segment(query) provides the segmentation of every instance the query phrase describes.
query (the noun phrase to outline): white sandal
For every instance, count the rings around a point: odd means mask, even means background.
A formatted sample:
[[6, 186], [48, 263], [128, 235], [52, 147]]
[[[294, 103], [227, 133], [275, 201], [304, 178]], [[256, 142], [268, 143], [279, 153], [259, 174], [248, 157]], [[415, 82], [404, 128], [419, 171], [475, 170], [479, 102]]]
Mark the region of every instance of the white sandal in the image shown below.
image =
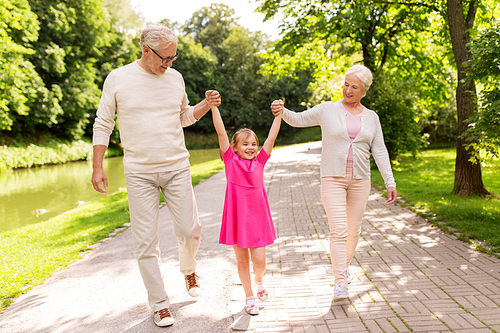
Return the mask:
[[260, 283], [254, 280], [257, 286], [257, 295], [260, 301], [264, 301], [267, 300], [268, 296], [268, 293], [264, 283], [264, 281], [263, 279]]
[[250, 315], [258, 315], [259, 313], [259, 309], [255, 303], [255, 297], [253, 296], [251, 296], [246, 298], [246, 308], [245, 306], [246, 312]]

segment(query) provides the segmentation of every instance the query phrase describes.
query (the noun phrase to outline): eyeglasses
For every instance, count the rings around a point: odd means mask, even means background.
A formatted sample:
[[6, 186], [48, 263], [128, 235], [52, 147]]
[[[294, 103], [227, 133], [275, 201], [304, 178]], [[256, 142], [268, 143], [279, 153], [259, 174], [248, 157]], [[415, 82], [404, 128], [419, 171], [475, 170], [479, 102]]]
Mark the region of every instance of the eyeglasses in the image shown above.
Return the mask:
[[149, 47], [148, 48], [162, 60], [162, 63], [166, 64], [167, 63], [172, 61], [172, 62], [178, 59], [179, 55], [177, 52], [173, 57], [165, 58], [161, 57], [157, 52], [147, 45], [145, 45]]

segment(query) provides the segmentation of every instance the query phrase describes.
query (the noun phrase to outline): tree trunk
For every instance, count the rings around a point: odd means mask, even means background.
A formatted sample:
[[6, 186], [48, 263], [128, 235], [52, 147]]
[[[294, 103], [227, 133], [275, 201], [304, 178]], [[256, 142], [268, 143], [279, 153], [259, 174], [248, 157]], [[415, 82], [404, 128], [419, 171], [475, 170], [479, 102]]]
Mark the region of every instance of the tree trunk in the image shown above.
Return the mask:
[[457, 110], [457, 151], [455, 167], [455, 176], [453, 193], [461, 196], [480, 195], [486, 195], [491, 194], [485, 187], [482, 180], [481, 168], [480, 161], [470, 162], [471, 154], [465, 150], [464, 145], [467, 141], [460, 137], [467, 129], [468, 123], [465, 121], [472, 116], [476, 107], [476, 90], [474, 80], [463, 81], [467, 78], [467, 71], [463, 64], [471, 59], [471, 54], [467, 45], [469, 41], [467, 30], [472, 28], [477, 4], [472, 0], [469, 7], [469, 13], [466, 21], [464, 14], [462, 0], [447, 0], [447, 8], [448, 22], [453, 51], [457, 68], [457, 75], [458, 79], [456, 92]]

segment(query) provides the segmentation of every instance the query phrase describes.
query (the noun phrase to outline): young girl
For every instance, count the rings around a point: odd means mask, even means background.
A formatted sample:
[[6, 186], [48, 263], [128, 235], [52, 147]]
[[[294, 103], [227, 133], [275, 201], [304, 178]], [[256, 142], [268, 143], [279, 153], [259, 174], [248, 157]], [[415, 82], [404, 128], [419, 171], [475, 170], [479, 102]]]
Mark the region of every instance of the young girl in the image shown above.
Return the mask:
[[246, 295], [246, 311], [251, 315], [257, 315], [259, 312], [252, 289], [250, 266], [252, 260], [259, 301], [266, 301], [268, 294], [263, 279], [266, 267], [265, 246], [273, 243], [276, 237], [263, 180], [263, 171], [265, 164], [269, 158], [281, 124], [281, 115], [276, 116], [273, 122], [267, 139], [262, 146], [262, 150], [258, 152], [258, 139], [254, 132], [247, 128], [241, 129], [235, 133], [230, 144], [218, 107], [211, 107], [214, 126], [217, 131], [220, 149], [225, 166], [227, 183], [219, 244], [232, 245], [237, 259], [238, 273]]

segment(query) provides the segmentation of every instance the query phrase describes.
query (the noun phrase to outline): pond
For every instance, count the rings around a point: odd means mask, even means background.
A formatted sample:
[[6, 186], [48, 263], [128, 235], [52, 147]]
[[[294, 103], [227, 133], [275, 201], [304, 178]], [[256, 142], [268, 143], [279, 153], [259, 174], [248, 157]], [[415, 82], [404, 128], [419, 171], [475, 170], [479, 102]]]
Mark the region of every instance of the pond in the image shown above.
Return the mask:
[[[109, 187], [106, 194], [99, 193], [94, 190], [91, 183], [92, 167], [92, 162], [88, 161], [70, 163], [59, 165], [20, 170], [6, 173], [0, 173], [0, 225], [0, 233], [27, 225], [42, 222], [85, 203], [99, 200], [126, 187], [122, 161], [122, 157], [104, 159], [104, 168], [108, 178]], [[193, 165], [220, 158], [218, 149], [204, 149], [200, 150], [190, 150], [190, 161]]]

